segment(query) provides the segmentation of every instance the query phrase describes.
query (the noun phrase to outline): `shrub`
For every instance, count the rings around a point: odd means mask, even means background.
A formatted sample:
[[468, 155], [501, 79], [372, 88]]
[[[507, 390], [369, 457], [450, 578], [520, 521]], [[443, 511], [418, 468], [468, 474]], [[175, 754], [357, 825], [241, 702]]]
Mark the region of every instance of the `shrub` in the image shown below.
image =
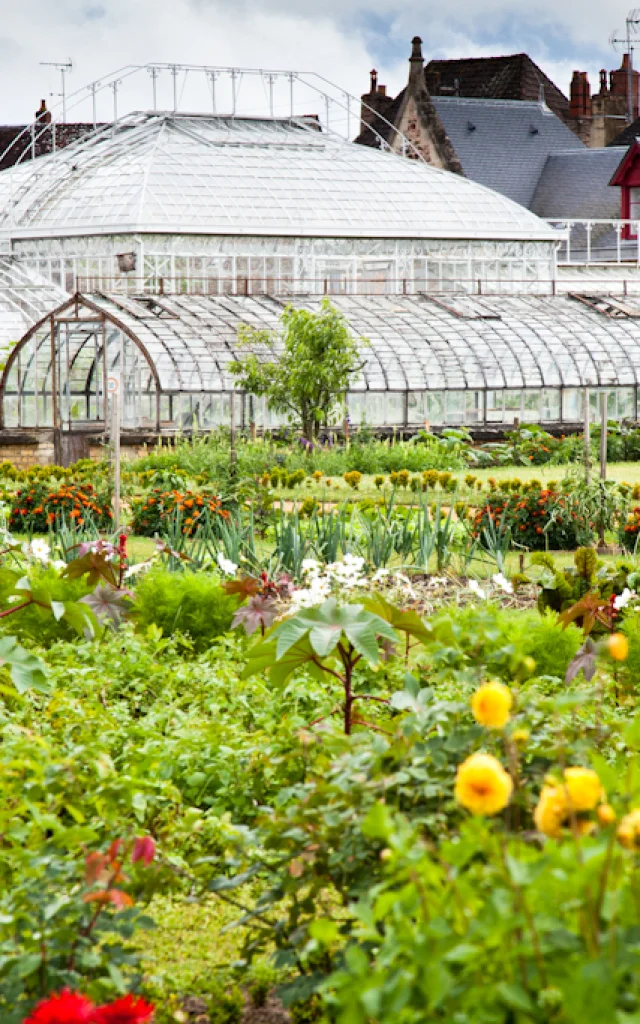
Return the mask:
[[168, 569], [157, 567], [146, 574], [137, 587], [133, 616], [139, 625], [144, 628], [153, 624], [159, 627], [166, 637], [178, 632], [187, 634], [193, 642], [195, 651], [199, 653], [208, 649], [215, 638], [228, 631], [237, 607], [237, 599], [226, 594], [216, 577], [202, 572], [171, 573]]
[[530, 490], [509, 498], [491, 494], [475, 514], [474, 533], [477, 537], [485, 527], [492, 523], [498, 526], [503, 519], [510, 525], [514, 542], [533, 551], [547, 548], [555, 550], [573, 550], [581, 545], [588, 544], [593, 536], [593, 528], [578, 498], [570, 492], [563, 494], [546, 490]]
[[380, 490], [384, 484], [385, 480], [384, 476], [380, 475], [376, 475], [374, 479], [374, 483], [377, 489]]
[[638, 537], [640, 533], [640, 506], [637, 506], [629, 511], [626, 521], [621, 526], [619, 532], [619, 538], [620, 542], [625, 549], [629, 551], [636, 552], [638, 545]]
[[317, 511], [319, 504], [315, 498], [311, 496], [307, 496], [302, 502], [299, 509], [300, 515], [307, 517], [311, 516]]
[[304, 469], [299, 469], [287, 475], [286, 482], [286, 486], [291, 489], [304, 483], [306, 476]]
[[343, 478], [350, 488], [354, 490], [358, 489], [362, 478], [362, 474], [358, 470], [353, 470], [343, 474]]
[[409, 486], [410, 476], [409, 470], [405, 469], [401, 469], [397, 474], [397, 484], [401, 487], [406, 488]]
[[427, 486], [431, 488], [435, 488], [438, 483], [440, 475], [438, 471], [434, 469], [430, 469], [423, 472], [422, 476]]
[[113, 513], [109, 506], [107, 497], [98, 495], [91, 483], [73, 484], [66, 484], [54, 490], [49, 489], [44, 483], [38, 483], [27, 489], [22, 489], [14, 495], [9, 518], [9, 529], [19, 532], [32, 533], [46, 533], [51, 525], [64, 518], [67, 522], [82, 526], [91, 521], [97, 528], [104, 528], [111, 525]]
[[190, 536], [195, 534], [202, 527], [216, 520], [228, 518], [229, 513], [223, 507], [219, 498], [211, 493], [186, 491], [182, 493], [175, 490], [167, 491], [156, 489], [145, 498], [134, 499], [131, 524], [133, 532], [139, 536], [147, 536], [152, 537], [160, 533], [166, 528], [168, 519], [175, 513], [181, 513], [183, 517], [183, 533]]

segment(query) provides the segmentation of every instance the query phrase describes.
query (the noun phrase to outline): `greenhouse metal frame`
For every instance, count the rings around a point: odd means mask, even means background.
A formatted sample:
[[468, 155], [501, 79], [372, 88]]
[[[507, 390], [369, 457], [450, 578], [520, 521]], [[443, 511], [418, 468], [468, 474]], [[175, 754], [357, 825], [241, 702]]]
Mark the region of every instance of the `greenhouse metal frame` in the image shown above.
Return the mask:
[[[344, 316], [354, 336], [362, 339], [363, 370], [351, 382], [345, 407], [352, 425], [407, 430], [430, 426], [507, 427], [517, 421], [567, 427], [583, 421], [585, 388], [589, 388], [592, 417], [598, 416], [598, 395], [606, 393], [610, 418], [637, 420], [640, 373], [640, 302], [597, 296], [422, 296], [334, 296], [331, 301]], [[35, 324], [12, 351], [0, 382], [0, 429], [56, 430], [67, 434], [105, 431], [108, 420], [105, 398], [114, 375], [120, 381], [122, 429], [158, 435], [209, 429], [231, 424], [268, 430], [282, 426], [283, 420], [269, 411], [264, 400], [237, 391], [228, 365], [239, 355], [238, 330], [244, 325], [273, 332], [273, 343], [257, 353], [262, 359], [279, 356], [278, 323], [287, 303], [317, 311], [321, 300], [311, 297], [170, 295], [133, 297], [102, 293], [73, 296]]]

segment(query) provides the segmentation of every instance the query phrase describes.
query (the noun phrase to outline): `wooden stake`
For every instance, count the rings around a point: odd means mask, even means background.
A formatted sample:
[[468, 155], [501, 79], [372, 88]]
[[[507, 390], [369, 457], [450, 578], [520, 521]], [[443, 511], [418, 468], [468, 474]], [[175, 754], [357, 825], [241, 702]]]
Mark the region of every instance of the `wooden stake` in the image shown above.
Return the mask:
[[590, 435], [590, 401], [589, 388], [585, 386], [584, 391], [584, 453], [585, 481], [588, 485], [590, 482], [591, 458]]

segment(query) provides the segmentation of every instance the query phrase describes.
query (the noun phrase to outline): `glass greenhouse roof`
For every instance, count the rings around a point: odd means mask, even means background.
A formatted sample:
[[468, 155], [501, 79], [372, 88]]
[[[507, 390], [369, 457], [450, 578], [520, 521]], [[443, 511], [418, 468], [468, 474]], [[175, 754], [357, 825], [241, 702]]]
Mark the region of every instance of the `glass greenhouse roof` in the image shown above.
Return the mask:
[[130, 233], [365, 238], [555, 240], [558, 233], [526, 209], [487, 188], [419, 161], [351, 143], [336, 134], [320, 131], [314, 119], [237, 118], [167, 113], [139, 113], [130, 115], [57, 152], [0, 172], [0, 238], [13, 239], [126, 234]]
[[[332, 303], [344, 314], [355, 336], [369, 338], [370, 345], [362, 350], [367, 363], [350, 391], [434, 391], [468, 389], [573, 388], [583, 386], [628, 386], [640, 383], [640, 320], [634, 317], [612, 319], [568, 297], [521, 297], [432, 299], [427, 296], [332, 297]], [[285, 303], [272, 297], [235, 297], [173, 296], [133, 298], [107, 294], [84, 297], [89, 310], [102, 312], [143, 348], [163, 392], [221, 392], [233, 390], [233, 378], [228, 372], [229, 363], [241, 354], [236, 337], [241, 324], [276, 331]], [[320, 300], [292, 299], [294, 305], [317, 310]]]
[[67, 298], [67, 293], [61, 288], [41, 278], [32, 271], [23, 269], [12, 257], [0, 257], [0, 346], [13, 342], [17, 342], [30, 327]]

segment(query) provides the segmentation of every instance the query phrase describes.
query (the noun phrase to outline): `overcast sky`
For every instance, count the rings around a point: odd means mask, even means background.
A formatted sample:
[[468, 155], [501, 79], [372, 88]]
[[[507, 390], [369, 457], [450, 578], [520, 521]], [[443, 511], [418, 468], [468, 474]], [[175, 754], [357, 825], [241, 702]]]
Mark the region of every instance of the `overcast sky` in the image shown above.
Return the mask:
[[[606, 4], [592, 0], [507, 0], [405, 0], [400, 14], [395, 0], [191, 0], [2, 0], [3, 17], [0, 29], [0, 123], [30, 120], [40, 98], [59, 91], [59, 76], [39, 62], [74, 60], [74, 69], [67, 79], [69, 93], [124, 65], [161, 62], [290, 69], [319, 72], [357, 96], [366, 89], [370, 67], [375, 66], [393, 94], [405, 83], [411, 36], [423, 37], [425, 58], [500, 54], [527, 51], [566, 94], [573, 68], [588, 70], [594, 87], [599, 67], [613, 68], [620, 61], [608, 42], [614, 29], [623, 35], [629, 0], [614, 0]], [[124, 84], [121, 88], [121, 111], [135, 107], [150, 107], [150, 83], [147, 75], [138, 75], [127, 96]], [[169, 93], [172, 79], [167, 72], [158, 87]], [[78, 118], [89, 118], [86, 107]]]

